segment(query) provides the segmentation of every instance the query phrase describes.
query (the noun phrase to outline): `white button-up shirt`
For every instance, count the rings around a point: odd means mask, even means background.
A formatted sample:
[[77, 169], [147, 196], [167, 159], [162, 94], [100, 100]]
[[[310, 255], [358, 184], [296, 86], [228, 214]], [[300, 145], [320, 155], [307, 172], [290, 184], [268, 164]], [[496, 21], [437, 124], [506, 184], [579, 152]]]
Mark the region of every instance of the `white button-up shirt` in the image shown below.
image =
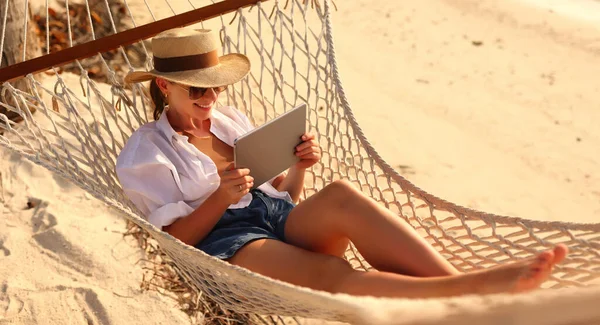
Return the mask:
[[[215, 164], [210, 157], [201, 152], [193, 145], [188, 142], [188, 137], [175, 132], [168, 120], [165, 110], [158, 120], [144, 125], [133, 133], [120, 153], [116, 163], [116, 173], [126, 195], [144, 214], [148, 221], [160, 229], [172, 223], [179, 218], [189, 215], [205, 201], [220, 186], [220, 177]], [[212, 110], [210, 132], [228, 145], [233, 146], [234, 140], [254, 128], [246, 116], [233, 107], [220, 107]], [[271, 181], [257, 187], [270, 196], [292, 201], [288, 192], [281, 192], [274, 188]], [[250, 204], [252, 196], [249, 192], [237, 204], [229, 205], [230, 209], [244, 208]]]

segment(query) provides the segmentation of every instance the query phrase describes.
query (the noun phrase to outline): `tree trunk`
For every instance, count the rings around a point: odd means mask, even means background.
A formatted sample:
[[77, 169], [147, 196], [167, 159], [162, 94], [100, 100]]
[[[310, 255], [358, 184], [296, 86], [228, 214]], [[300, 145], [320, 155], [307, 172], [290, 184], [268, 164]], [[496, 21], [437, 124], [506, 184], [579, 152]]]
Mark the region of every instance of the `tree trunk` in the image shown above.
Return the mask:
[[[8, 2], [8, 8], [6, 20], [6, 31], [3, 31], [4, 11], [7, 9], [0, 5], [0, 40], [3, 32], [5, 35], [3, 46], [0, 50], [2, 57], [0, 68], [18, 63], [23, 61], [23, 47], [26, 46], [26, 55], [25, 60], [31, 59], [41, 55], [41, 49], [37, 33], [37, 27], [36, 22], [32, 21], [31, 8], [25, 8], [26, 0], [12, 0]], [[20, 79], [11, 83], [14, 87], [24, 91], [29, 91], [28, 81], [24, 79]], [[14, 121], [18, 121], [21, 119], [19, 115], [11, 111], [7, 111], [4, 107], [0, 107], [0, 113], [6, 114], [8, 118]], [[11, 106], [16, 106], [13, 100], [9, 94], [6, 98], [0, 97], [0, 101]], [[25, 17], [28, 17], [27, 36], [27, 43], [25, 44], [24, 34], [25, 24]], [[30, 107], [29, 109], [34, 112], [36, 108]]]

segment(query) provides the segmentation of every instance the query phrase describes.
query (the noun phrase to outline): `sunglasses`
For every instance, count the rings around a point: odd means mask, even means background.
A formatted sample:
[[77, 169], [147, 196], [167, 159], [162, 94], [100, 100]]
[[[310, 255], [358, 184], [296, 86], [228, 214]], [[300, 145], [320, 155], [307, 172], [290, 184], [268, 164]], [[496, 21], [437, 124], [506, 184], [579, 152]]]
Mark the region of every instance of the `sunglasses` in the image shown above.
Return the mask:
[[221, 93], [227, 89], [227, 86], [221, 86], [217, 87], [209, 88], [194, 87], [186, 86], [176, 83], [171, 83], [183, 89], [188, 91], [188, 95], [189, 99], [194, 100], [201, 99], [199, 98], [203, 97], [208, 90], [211, 89], [217, 94]]

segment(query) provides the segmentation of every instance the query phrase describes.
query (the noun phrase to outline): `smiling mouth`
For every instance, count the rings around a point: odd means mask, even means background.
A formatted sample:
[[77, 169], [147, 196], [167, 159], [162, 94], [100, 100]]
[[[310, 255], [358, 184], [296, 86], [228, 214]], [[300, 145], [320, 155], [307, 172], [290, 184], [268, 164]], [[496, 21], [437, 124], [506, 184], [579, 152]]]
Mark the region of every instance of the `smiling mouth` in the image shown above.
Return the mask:
[[212, 105], [203, 105], [197, 104], [195, 103], [194, 105], [203, 109], [208, 109], [212, 107]]

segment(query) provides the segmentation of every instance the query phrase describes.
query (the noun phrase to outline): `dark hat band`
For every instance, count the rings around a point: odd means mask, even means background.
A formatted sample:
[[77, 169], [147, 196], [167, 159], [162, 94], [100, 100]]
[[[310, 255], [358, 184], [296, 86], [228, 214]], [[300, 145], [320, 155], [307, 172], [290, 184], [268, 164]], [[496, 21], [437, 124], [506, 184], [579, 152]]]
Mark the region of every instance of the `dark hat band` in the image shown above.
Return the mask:
[[180, 57], [160, 58], [155, 56], [153, 57], [154, 69], [160, 72], [172, 72], [194, 70], [212, 67], [219, 64], [219, 59], [217, 50], [197, 55], [182, 56]]

